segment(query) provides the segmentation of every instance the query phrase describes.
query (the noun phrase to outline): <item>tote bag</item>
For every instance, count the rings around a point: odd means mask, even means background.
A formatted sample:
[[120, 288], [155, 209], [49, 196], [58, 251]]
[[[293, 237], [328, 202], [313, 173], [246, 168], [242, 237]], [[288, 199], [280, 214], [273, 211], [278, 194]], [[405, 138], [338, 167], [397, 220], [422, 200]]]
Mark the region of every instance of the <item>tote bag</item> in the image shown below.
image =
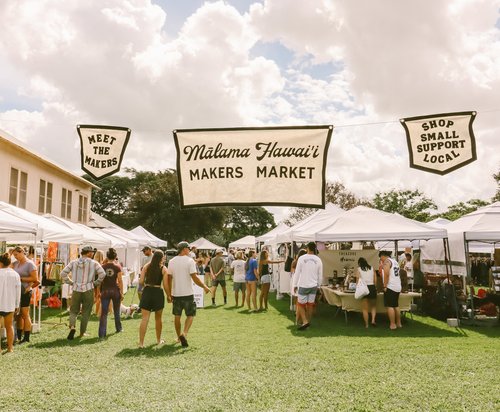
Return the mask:
[[357, 284], [355, 292], [355, 299], [361, 299], [365, 296], [369, 294], [369, 291], [368, 287], [364, 281], [360, 278]]

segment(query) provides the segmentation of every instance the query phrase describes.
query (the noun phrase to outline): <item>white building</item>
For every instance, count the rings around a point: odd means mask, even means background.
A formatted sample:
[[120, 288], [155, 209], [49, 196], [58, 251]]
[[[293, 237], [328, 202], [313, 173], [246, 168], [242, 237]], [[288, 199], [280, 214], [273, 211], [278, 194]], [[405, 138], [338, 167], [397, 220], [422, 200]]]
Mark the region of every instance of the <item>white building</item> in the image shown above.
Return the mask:
[[94, 184], [67, 170], [29, 148], [22, 142], [0, 129], [0, 200], [38, 214], [50, 213], [74, 222], [88, 224], [92, 188], [98, 188]]

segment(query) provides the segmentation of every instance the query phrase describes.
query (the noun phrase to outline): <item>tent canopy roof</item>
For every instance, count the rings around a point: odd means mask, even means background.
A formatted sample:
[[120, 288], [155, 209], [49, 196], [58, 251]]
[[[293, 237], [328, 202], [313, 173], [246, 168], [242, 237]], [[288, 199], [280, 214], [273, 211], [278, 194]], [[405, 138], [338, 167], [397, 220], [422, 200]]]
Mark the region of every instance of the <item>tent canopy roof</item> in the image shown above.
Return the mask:
[[141, 226], [137, 226], [137, 227], [129, 231], [143, 238], [150, 239], [151, 242], [153, 246], [158, 247], [167, 247], [167, 242], [159, 238], [153, 234], [151, 233]]
[[243, 249], [248, 248], [255, 248], [256, 241], [255, 236], [251, 235], [248, 235], [235, 241], [230, 243], [229, 246], [231, 248], [239, 248]]
[[289, 226], [282, 222], [270, 231], [260, 236], [256, 237], [256, 241], [259, 242], [264, 242], [269, 241], [275, 237], [279, 234], [282, 233], [290, 228]]
[[359, 206], [341, 214], [327, 227], [316, 233], [316, 240], [321, 241], [344, 242], [348, 241], [409, 240], [442, 238], [446, 238], [447, 234], [446, 230], [433, 227], [426, 224], [409, 219], [399, 215], [385, 212], [363, 206]]
[[450, 233], [463, 232], [466, 240], [477, 241], [500, 242], [500, 202], [496, 202], [468, 214], [452, 222], [445, 227]]
[[208, 240], [203, 237], [200, 238], [190, 243], [190, 246], [194, 246], [195, 247], [199, 250], [214, 250], [223, 248], [219, 246]]

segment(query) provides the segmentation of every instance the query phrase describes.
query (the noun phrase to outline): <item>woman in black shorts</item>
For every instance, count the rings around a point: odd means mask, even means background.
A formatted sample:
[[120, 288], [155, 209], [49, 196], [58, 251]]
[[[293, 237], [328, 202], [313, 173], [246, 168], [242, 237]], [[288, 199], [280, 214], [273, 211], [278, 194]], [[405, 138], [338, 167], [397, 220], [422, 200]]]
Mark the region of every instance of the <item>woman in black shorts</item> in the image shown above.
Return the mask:
[[376, 326], [376, 301], [377, 297], [376, 282], [376, 277], [375, 273], [373, 269], [362, 256], [358, 260], [358, 266], [356, 275], [357, 281], [361, 278], [369, 288], [369, 294], [363, 297], [362, 302], [362, 310], [365, 327], [368, 328], [369, 324], [369, 311], [371, 311], [372, 318], [371, 322], [372, 326]]
[[162, 313], [165, 303], [164, 292], [162, 286], [166, 293], [168, 286], [167, 281], [167, 270], [164, 264], [165, 258], [161, 249], [154, 252], [151, 262], [144, 266], [140, 276], [139, 283], [144, 286], [140, 302], [142, 317], [139, 334], [139, 347], [144, 348], [144, 340], [151, 312], [155, 312], [155, 324], [157, 344], [165, 343], [161, 338], [162, 326]]

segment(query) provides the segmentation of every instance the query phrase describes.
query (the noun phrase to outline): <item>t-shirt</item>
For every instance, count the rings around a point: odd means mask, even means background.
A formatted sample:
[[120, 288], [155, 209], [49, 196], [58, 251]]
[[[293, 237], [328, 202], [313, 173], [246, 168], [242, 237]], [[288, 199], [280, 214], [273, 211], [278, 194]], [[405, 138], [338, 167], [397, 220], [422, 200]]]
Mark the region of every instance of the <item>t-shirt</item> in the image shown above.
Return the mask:
[[248, 269], [246, 272], [245, 280], [248, 281], [255, 281], [256, 279], [256, 277], [254, 271], [255, 270], [259, 269], [258, 268], [257, 260], [255, 258], [251, 258], [248, 263]]
[[36, 267], [34, 263], [30, 260], [26, 260], [25, 262], [21, 264], [17, 261], [13, 264], [13, 269], [19, 274], [22, 284], [23, 288], [26, 288], [30, 284], [23, 281], [23, 278], [28, 278], [30, 277], [30, 273], [34, 270], [36, 270]]
[[194, 294], [193, 285], [191, 274], [197, 274], [196, 262], [188, 255], [176, 256], [169, 262], [168, 273], [173, 278], [172, 285], [172, 296], [176, 297], [189, 296]]
[[309, 253], [302, 256], [298, 259], [294, 279], [294, 287], [311, 288], [320, 286], [322, 281], [323, 271], [323, 267], [321, 259], [317, 256]]
[[150, 256], [143, 255], [141, 258], [141, 270], [147, 263], [151, 262], [153, 255], [152, 253]]
[[110, 262], [103, 265], [102, 266], [106, 274], [106, 276], [101, 284], [101, 290], [118, 289], [119, 287], [117, 283], [118, 274], [121, 272], [121, 268], [114, 263]]
[[363, 270], [360, 268], [359, 267], [360, 278], [364, 281], [366, 285], [374, 285], [374, 276], [373, 268], [367, 269], [368, 270]]
[[234, 260], [231, 265], [231, 269], [235, 270], [234, 271], [233, 281], [236, 282], [240, 283], [245, 282], [245, 261], [241, 260]]
[[0, 311], [8, 313], [16, 311], [14, 310], [20, 307], [21, 285], [19, 274], [11, 268], [0, 268]]
[[224, 280], [225, 278], [225, 274], [223, 269], [224, 265], [224, 261], [222, 257], [218, 256], [217, 256], [211, 260], [210, 264], [214, 275], [218, 273], [219, 271], [221, 272], [217, 275], [216, 280]]

